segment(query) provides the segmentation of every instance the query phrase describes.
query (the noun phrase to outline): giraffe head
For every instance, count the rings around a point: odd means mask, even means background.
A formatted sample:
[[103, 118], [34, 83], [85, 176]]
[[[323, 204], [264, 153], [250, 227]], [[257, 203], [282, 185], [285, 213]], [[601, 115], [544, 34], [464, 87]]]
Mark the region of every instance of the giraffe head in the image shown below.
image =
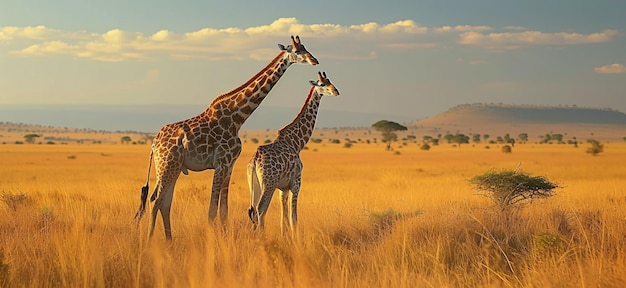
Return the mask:
[[299, 36], [291, 36], [292, 41], [292, 45], [285, 46], [281, 44], [278, 44], [279, 49], [288, 53], [289, 60], [293, 63], [308, 63], [312, 65], [316, 65], [319, 64], [318, 60], [309, 52], [308, 52], [304, 46], [300, 41]]
[[311, 85], [315, 87], [316, 91], [318, 94], [323, 96], [327, 95], [334, 96], [338, 96], [339, 92], [335, 86], [330, 81], [326, 76], [326, 72], [318, 72], [318, 79], [317, 81], [311, 80], [309, 81]]

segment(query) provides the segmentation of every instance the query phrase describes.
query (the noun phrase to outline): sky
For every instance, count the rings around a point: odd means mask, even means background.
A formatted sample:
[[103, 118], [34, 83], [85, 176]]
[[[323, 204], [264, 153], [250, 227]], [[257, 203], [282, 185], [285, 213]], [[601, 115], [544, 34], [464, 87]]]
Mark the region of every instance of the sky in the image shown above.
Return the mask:
[[[301, 106], [318, 71], [324, 71], [341, 93], [339, 97], [322, 100], [321, 110], [344, 112], [347, 119], [356, 113], [369, 113], [416, 120], [435, 115], [457, 105], [472, 103], [492, 103], [572, 106], [613, 109], [626, 112], [626, 0], [585, 1], [581, 0], [513, 1], [503, 0], [447, 1], [427, 0], [373, 1], [369, 0], [319, 1], [178, 1], [146, 0], [68, 1], [3, 0], [0, 4], [0, 107], [33, 106], [55, 109], [74, 106], [109, 107], [145, 105], [198, 107], [186, 113], [191, 117], [205, 109], [213, 98], [240, 85], [261, 69], [279, 52], [277, 43], [288, 44], [290, 35], [299, 35], [306, 48], [321, 62], [318, 66], [292, 65], [258, 110], [278, 108], [292, 110], [295, 115]], [[340, 118], [336, 126], [344, 126]]]

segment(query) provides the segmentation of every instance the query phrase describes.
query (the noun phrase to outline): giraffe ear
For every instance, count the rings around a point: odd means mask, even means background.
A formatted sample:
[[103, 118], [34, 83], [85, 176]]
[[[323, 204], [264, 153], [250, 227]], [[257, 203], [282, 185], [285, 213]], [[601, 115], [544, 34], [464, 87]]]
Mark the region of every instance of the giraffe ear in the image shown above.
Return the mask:
[[288, 45], [287, 47], [281, 44], [278, 44], [279, 49], [283, 51], [290, 51], [291, 49], [290, 45], [289, 47]]

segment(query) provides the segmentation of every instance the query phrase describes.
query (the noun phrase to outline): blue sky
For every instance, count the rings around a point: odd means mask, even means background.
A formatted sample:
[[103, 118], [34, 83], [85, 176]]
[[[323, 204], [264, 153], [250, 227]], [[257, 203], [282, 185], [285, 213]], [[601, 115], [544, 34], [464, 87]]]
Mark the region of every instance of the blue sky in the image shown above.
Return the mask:
[[318, 70], [325, 71], [343, 95], [324, 100], [321, 109], [365, 113], [377, 113], [415, 119], [432, 116], [456, 105], [470, 103], [493, 103], [578, 106], [616, 109], [626, 113], [626, 0], [584, 1], [579, 0], [527, 1], [306, 1], [54, 1], [4, 0], [0, 5], [0, 105], [93, 105], [196, 104], [199, 109], [188, 113], [192, 116], [204, 109], [213, 98], [245, 82], [278, 53], [277, 43], [288, 43], [290, 34], [299, 34], [308, 50], [320, 60], [320, 65], [313, 67], [302, 65], [291, 67], [261, 106], [292, 108], [296, 114], [308, 91], [308, 79], [314, 79]]

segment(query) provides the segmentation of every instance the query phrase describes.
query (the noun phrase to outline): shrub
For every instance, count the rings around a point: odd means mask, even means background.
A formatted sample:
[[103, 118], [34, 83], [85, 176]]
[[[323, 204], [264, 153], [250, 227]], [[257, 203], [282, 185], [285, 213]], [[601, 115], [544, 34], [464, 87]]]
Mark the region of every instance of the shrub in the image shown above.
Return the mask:
[[345, 142], [344, 144], [344, 148], [350, 148], [354, 145], [353, 144], [349, 142]]
[[486, 191], [483, 195], [491, 199], [502, 208], [506, 208], [522, 201], [538, 198], [546, 198], [555, 195], [553, 190], [560, 187], [550, 181], [546, 177], [538, 176], [533, 176], [520, 172], [517, 170], [500, 170], [502, 171], [491, 170], [481, 175], [476, 176], [468, 180], [474, 186], [475, 190], [482, 191]]
[[426, 144], [428, 143], [423, 143], [425, 144], [421, 145], [420, 149], [426, 151], [427, 151], [431, 148], [430, 145]]
[[503, 153], [511, 153], [512, 151], [512, 150], [511, 146], [507, 145], [503, 145], [501, 149]]
[[28, 203], [32, 202], [32, 199], [25, 194], [20, 194], [4, 193], [0, 196], [0, 200], [6, 204], [9, 208], [13, 210], [17, 210], [18, 207]]
[[256, 138], [251, 138], [250, 141], [254, 144], [260, 143], [258, 142], [260, 141]]
[[587, 147], [586, 153], [588, 153], [594, 156], [595, 156], [600, 153], [603, 152], [604, 145], [602, 144], [598, 141], [594, 139], [589, 139], [586, 141], [592, 145], [592, 146], [588, 148]]

